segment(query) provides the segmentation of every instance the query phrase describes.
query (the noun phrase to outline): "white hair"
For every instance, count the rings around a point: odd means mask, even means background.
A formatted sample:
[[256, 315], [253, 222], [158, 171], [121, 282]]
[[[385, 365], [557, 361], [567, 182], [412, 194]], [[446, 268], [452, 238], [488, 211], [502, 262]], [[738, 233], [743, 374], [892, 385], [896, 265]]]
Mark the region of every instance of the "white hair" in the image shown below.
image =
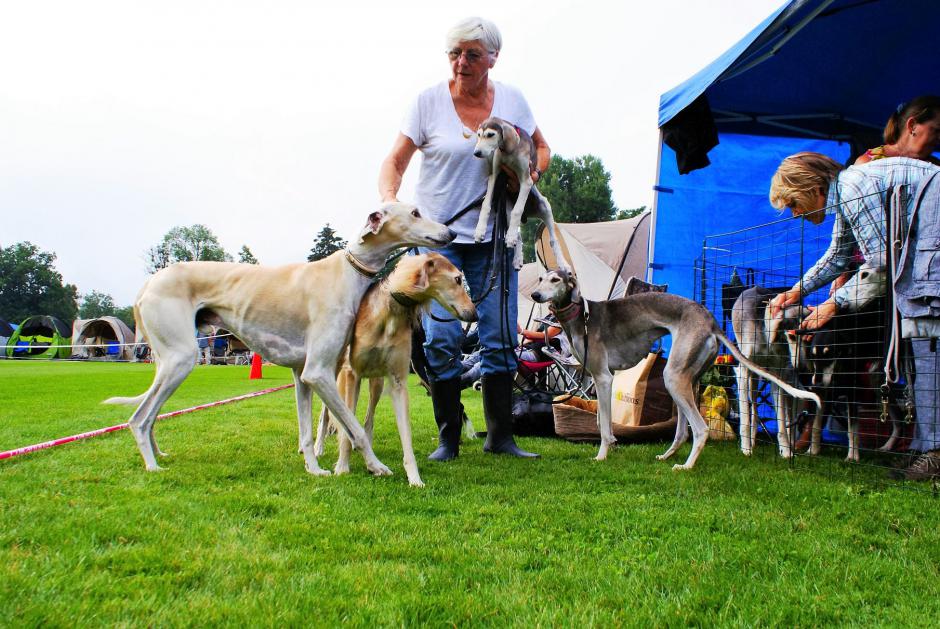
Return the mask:
[[452, 48], [462, 41], [481, 41], [490, 53], [498, 53], [501, 48], [502, 42], [501, 33], [493, 22], [479, 17], [469, 17], [458, 22], [448, 31], [445, 42], [447, 48]]

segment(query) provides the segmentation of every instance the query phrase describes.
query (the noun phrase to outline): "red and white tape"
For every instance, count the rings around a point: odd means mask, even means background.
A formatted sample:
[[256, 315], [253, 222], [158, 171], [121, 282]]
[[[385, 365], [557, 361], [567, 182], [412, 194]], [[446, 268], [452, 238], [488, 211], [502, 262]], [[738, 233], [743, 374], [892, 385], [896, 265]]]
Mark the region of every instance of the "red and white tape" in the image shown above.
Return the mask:
[[[68, 443], [101, 435], [123, 429], [127, 427], [129, 423], [125, 423], [70, 436], [3, 452], [0, 452], [0, 460]], [[287, 384], [276, 387], [266, 389], [235, 397], [162, 414], [157, 416], [158, 421], [164, 419], [248, 399], [259, 396], [294, 387], [294, 384]]]

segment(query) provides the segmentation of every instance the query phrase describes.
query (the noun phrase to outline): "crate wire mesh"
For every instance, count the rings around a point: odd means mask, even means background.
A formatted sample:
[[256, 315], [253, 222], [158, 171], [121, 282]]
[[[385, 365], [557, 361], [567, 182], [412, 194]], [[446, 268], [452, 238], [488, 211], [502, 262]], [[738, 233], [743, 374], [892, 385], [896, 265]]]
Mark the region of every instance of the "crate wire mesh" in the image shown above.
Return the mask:
[[[865, 262], [881, 261], [885, 253], [885, 197], [896, 199], [907, 191], [901, 190], [892, 195], [884, 193], [863, 198], [876, 211], [856, 213], [855, 230], [874, 229], [881, 235], [881, 250], [869, 253], [866, 261], [857, 247], [827, 255], [833, 267], [847, 269], [840, 281], [857, 274], [844, 291], [849, 308], [842, 308], [823, 332], [810, 335], [788, 334], [784, 346], [788, 351], [794, 384], [817, 393], [824, 402], [821, 457], [807, 457], [806, 441], [810, 437], [814, 405], [790, 402], [794, 419], [785, 429], [795, 449], [792, 464], [832, 470], [846, 458], [854, 466], [890, 468], [894, 476], [913, 460], [907, 450], [915, 431], [916, 405], [910, 376], [888, 386], [883, 371], [891, 303], [883, 290], [869, 290], [879, 275], [871, 273]], [[753, 295], [755, 285], [769, 290], [752, 316], [755, 327], [764, 331], [763, 306], [770, 297], [801, 283], [804, 276], [827, 252], [833, 239], [834, 208], [825, 208], [826, 218], [820, 225], [788, 216], [746, 229], [705, 237], [701, 258], [696, 261], [696, 299], [711, 311], [727, 335], [741, 347], [732, 324], [732, 308], [742, 294]], [[754, 452], [778, 453], [778, 410], [768, 383], [762, 382], [752, 397], [756, 410], [758, 429]], [[717, 379], [731, 397], [729, 423], [740, 438], [739, 394], [731, 365], [717, 364], [712, 379]], [[802, 307], [815, 307], [830, 297], [830, 280], [802, 297]], [[938, 388], [937, 367], [920, 365], [916, 380], [922, 388]], [[936, 421], [935, 409], [925, 407], [922, 394], [922, 421]], [[758, 365], [769, 360], [767, 355], [752, 356]], [[870, 275], [868, 283], [861, 280], [860, 267]], [[846, 205], [863, 199], [843, 200]], [[886, 476], [880, 469], [875, 477]]]

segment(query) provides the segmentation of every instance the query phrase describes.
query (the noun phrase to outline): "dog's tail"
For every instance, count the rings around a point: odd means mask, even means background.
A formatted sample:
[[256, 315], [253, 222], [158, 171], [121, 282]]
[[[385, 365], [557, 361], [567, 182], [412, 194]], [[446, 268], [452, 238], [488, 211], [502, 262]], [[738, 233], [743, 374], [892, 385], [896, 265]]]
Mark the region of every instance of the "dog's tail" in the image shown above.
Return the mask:
[[101, 404], [118, 405], [139, 405], [143, 400], [146, 395], [146, 392], [134, 397], [114, 397], [104, 400]]
[[764, 370], [743, 355], [733, 342], [732, 342], [716, 327], [714, 331], [716, 338], [729, 349], [731, 353], [744, 367], [768, 381], [776, 385], [793, 397], [806, 400], [811, 401], [816, 405], [816, 420], [820, 420], [823, 406], [821, 400], [817, 394], [812, 392], [797, 388], [785, 382], [776, 376]]

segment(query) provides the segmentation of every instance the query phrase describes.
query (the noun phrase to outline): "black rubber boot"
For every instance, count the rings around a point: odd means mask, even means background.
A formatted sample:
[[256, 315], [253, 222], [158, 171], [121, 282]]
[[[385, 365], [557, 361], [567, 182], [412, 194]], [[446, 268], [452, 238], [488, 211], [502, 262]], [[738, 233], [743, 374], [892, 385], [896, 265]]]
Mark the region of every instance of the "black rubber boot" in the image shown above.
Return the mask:
[[460, 378], [440, 381], [430, 381], [432, 402], [435, 419], [439, 429], [439, 447], [427, 457], [431, 460], [440, 461], [448, 461], [458, 457], [462, 415], [460, 401], [461, 387]]
[[484, 411], [487, 428], [487, 434], [483, 449], [486, 453], [507, 454], [523, 458], [536, 458], [540, 455], [522, 450], [516, 445], [513, 436], [512, 400], [513, 384], [513, 375], [509, 373], [486, 375], [482, 376], [482, 388]]

